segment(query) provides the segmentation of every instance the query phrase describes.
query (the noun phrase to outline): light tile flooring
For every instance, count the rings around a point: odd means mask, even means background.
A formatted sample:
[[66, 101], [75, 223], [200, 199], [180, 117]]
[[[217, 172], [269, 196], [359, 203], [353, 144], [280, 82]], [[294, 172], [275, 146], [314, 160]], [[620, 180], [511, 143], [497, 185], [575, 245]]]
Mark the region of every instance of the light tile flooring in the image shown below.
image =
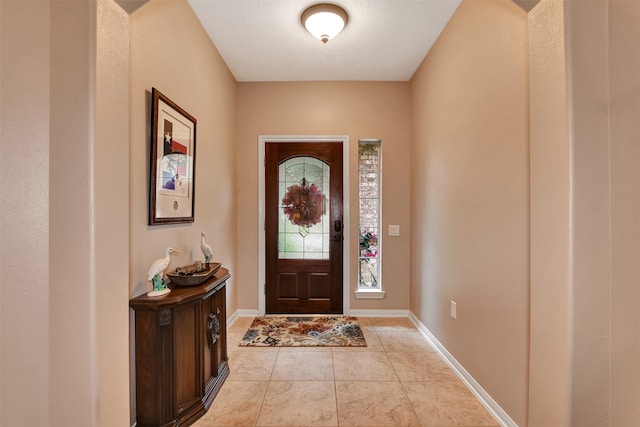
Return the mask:
[[440, 357], [408, 318], [373, 318], [359, 317], [368, 346], [361, 348], [262, 348], [237, 346], [253, 318], [239, 318], [229, 327], [228, 339], [230, 374], [208, 412], [193, 425], [197, 427], [235, 426], [498, 426], [496, 422]]

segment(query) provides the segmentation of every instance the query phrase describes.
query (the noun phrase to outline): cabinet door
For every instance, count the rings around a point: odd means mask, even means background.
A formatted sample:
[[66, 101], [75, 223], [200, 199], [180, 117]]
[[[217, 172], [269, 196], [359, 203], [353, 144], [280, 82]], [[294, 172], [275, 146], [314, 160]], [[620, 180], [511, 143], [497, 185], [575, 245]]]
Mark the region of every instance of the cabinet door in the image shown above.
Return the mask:
[[206, 296], [203, 302], [203, 311], [205, 330], [203, 342], [204, 348], [204, 366], [203, 375], [205, 396], [210, 393], [216, 384], [219, 375], [222, 362], [227, 360], [226, 347], [226, 305], [225, 286]]
[[171, 321], [173, 312], [170, 308], [161, 310], [138, 310], [135, 314], [135, 327], [136, 393], [137, 426], [155, 426], [164, 425], [174, 418], [174, 408], [171, 391], [173, 386], [173, 365], [171, 352], [173, 331]]
[[193, 406], [201, 403], [203, 389], [200, 359], [202, 351], [200, 336], [202, 331], [200, 319], [201, 313], [201, 300], [197, 300], [175, 306], [173, 320], [173, 340], [174, 398], [174, 416], [178, 417]]

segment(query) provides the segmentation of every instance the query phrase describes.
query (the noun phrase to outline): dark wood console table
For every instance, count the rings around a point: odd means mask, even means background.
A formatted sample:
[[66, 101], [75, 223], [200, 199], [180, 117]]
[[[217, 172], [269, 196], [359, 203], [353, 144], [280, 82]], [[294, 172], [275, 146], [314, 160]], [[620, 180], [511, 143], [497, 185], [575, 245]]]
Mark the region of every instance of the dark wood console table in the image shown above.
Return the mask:
[[221, 267], [213, 277], [202, 285], [190, 287], [172, 287], [171, 293], [161, 297], [150, 297], [143, 295], [130, 300], [130, 306], [135, 312], [135, 354], [137, 427], [190, 425], [207, 411], [229, 373], [226, 334], [226, 302], [225, 289], [226, 281], [230, 276], [227, 269]]

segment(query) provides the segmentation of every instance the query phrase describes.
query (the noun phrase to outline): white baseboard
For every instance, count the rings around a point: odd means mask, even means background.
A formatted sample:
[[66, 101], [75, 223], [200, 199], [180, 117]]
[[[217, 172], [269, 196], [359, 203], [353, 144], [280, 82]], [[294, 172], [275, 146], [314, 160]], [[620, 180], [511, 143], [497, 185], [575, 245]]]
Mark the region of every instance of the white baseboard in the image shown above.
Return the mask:
[[348, 315], [354, 316], [369, 317], [408, 317], [410, 313], [409, 310], [379, 310], [357, 309], [349, 309]]
[[[410, 313], [409, 310], [379, 310], [357, 309], [350, 309], [346, 315], [368, 317], [409, 317]], [[237, 309], [232, 315], [227, 318], [227, 324], [230, 325], [239, 317], [257, 317], [261, 316], [259, 310], [243, 309]], [[290, 315], [294, 317], [294, 314]]]
[[256, 317], [261, 316], [260, 311], [256, 309], [238, 309], [234, 314], [238, 317]]
[[259, 310], [248, 310], [238, 309], [232, 314], [227, 318], [227, 328], [233, 324], [239, 317], [255, 317], [259, 316], [258, 311]]
[[237, 320], [238, 316], [238, 311], [236, 311], [230, 315], [226, 320], [227, 328], [230, 326]]
[[517, 423], [508, 415], [482, 387], [447, 350], [437, 339], [425, 325], [411, 312], [409, 312], [409, 317], [416, 325], [420, 331], [425, 337], [434, 347], [440, 355], [454, 372], [463, 382], [490, 413], [503, 427], [518, 427]]

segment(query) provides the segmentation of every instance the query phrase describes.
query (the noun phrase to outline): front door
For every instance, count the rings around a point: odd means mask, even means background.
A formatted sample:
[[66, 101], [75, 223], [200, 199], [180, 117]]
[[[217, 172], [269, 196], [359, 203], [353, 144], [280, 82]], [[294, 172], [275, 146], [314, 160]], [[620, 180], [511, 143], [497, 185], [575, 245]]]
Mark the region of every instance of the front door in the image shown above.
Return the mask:
[[343, 181], [342, 144], [333, 142], [293, 143], [265, 143], [265, 177], [266, 309], [266, 314], [341, 314], [343, 305], [343, 251], [342, 247], [343, 215]]

